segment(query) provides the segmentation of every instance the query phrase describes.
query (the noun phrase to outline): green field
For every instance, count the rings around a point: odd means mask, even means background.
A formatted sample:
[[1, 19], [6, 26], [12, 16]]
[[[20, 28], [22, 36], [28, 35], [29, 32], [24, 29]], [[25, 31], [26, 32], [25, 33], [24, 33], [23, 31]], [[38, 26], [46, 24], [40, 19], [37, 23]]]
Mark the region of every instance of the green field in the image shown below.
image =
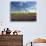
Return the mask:
[[36, 13], [11, 13], [12, 16], [36, 16]]
[[11, 20], [14, 21], [36, 21], [36, 13], [11, 13]]

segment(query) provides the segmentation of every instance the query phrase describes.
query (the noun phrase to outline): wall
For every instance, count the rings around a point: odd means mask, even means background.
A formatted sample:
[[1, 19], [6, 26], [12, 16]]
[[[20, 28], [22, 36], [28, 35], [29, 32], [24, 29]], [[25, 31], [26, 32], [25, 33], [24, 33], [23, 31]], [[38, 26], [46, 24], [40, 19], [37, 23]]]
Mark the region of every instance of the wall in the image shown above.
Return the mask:
[[[10, 1], [12, 0], [0, 0], [0, 30], [2, 30], [7, 27], [9, 27], [12, 31], [16, 29], [19, 30], [21, 30], [22, 31], [24, 36], [23, 35], [24, 40], [24, 44], [29, 41], [37, 37], [41, 37], [45, 38], [46, 36], [46, 0], [33, 0], [37, 2], [37, 21], [35, 22], [11, 22], [10, 19]], [[15, 1], [16, 0], [14, 0], [14, 1]], [[25, 1], [26, 1], [27, 0], [25, 0]]]
[[0, 46], [23, 46], [23, 35], [0, 35]]

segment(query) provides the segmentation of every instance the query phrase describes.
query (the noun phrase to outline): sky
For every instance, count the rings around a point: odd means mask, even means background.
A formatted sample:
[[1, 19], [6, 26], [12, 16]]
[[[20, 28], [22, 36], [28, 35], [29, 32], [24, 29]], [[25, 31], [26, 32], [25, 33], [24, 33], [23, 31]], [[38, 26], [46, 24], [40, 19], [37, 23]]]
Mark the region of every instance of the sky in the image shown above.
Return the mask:
[[32, 1], [24, 2], [18, 1], [20, 2], [15, 1], [17, 2], [13, 1], [11, 3], [11, 11], [27, 11], [31, 10], [29, 11], [36, 10], [36, 1]]
[[[23, 43], [25, 45], [28, 41], [32, 41], [32, 39], [38, 38], [37, 37], [43, 37], [46, 38], [46, 21], [45, 21], [46, 20], [46, 0], [42, 0], [42, 1], [41, 0], [32, 0], [32, 1], [36, 1], [37, 2], [37, 21], [36, 22], [17, 22], [15, 21], [15, 22], [12, 22], [10, 21], [10, 2], [11, 2], [11, 0], [0, 0], [0, 5], [1, 7], [0, 7], [0, 31], [3, 31], [4, 28], [6, 29], [7, 27], [10, 28], [11, 31], [14, 31], [16, 28], [17, 30], [21, 30], [23, 32]], [[25, 1], [25, 0], [21, 0], [22, 2]], [[13, 0], [12, 1], [13, 1]], [[15, 0], [14, 0], [15, 1]], [[17, 0], [16, 1], [17, 1]], [[27, 1], [27, 0], [26, 0]], [[31, 1], [31, 0], [30, 1]]]

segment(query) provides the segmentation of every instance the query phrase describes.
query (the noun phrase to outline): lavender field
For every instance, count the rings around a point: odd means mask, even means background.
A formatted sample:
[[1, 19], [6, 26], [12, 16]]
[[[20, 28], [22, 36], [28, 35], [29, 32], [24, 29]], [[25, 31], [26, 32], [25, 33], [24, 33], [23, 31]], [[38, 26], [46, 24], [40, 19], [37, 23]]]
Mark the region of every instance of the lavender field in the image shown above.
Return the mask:
[[36, 21], [36, 13], [11, 13], [11, 21]]

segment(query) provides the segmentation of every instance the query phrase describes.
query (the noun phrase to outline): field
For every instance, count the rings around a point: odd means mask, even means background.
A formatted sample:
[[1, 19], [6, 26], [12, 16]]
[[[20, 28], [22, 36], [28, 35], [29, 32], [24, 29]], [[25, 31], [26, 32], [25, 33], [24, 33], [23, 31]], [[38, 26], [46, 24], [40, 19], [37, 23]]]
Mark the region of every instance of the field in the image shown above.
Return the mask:
[[36, 13], [11, 13], [11, 21], [36, 21]]

